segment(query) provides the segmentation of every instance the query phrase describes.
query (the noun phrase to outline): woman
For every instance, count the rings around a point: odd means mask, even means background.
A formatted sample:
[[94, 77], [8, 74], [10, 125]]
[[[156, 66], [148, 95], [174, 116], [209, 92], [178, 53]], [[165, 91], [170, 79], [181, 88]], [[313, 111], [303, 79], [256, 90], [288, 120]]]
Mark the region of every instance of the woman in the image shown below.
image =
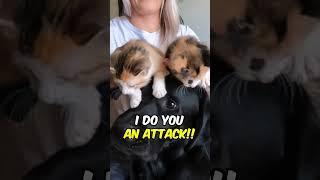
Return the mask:
[[122, 12], [123, 16], [117, 17], [110, 21], [110, 53], [112, 53], [116, 48], [121, 46], [127, 42], [132, 39], [142, 39], [155, 46], [165, 51], [167, 47], [175, 38], [179, 36], [190, 35], [197, 37], [193, 30], [188, 27], [184, 25], [180, 25], [180, 18], [177, 4], [176, 0], [122, 0], [123, 9]]
[[[122, 46], [131, 39], [142, 39], [159, 48], [164, 52], [170, 43], [174, 41], [177, 37], [189, 35], [198, 38], [194, 32], [190, 27], [180, 24], [180, 18], [178, 10], [178, 6], [176, 0], [123, 0], [119, 4], [122, 16], [114, 18], [110, 22], [110, 54], [112, 54], [115, 49]], [[111, 111], [110, 120], [111, 126], [115, 119], [122, 113], [129, 108], [127, 97], [121, 96], [117, 101], [111, 100], [110, 113]]]

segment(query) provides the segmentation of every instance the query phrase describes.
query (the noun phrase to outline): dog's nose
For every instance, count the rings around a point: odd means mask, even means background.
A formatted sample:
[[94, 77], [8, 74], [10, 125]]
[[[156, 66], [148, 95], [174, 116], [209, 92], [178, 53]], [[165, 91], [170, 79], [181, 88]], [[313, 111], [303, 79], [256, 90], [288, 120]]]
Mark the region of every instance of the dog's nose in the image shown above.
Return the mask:
[[192, 84], [193, 82], [193, 80], [188, 80], [188, 84]]
[[259, 71], [263, 68], [265, 64], [265, 60], [262, 58], [253, 58], [250, 63], [250, 64], [249, 68], [254, 71]]

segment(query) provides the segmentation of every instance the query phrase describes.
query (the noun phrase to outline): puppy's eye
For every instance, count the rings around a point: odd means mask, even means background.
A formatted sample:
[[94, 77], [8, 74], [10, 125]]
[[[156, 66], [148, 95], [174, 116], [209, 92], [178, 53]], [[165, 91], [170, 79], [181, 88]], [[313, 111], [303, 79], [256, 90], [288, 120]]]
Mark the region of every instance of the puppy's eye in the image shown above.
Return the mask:
[[177, 103], [172, 99], [170, 99], [166, 102], [166, 106], [167, 108], [172, 110], [176, 108], [177, 107]]

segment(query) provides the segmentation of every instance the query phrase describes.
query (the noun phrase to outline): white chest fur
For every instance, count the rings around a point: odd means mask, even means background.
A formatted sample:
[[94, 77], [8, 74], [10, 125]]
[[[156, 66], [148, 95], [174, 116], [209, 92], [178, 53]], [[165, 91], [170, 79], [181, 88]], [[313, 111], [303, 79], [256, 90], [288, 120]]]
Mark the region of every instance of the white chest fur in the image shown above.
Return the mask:
[[100, 104], [101, 106], [100, 96], [94, 84], [88, 85], [79, 85], [81, 84], [66, 81], [58, 77], [56, 73], [47, 65], [41, 63], [36, 59], [22, 56], [18, 56], [17, 60], [17, 64], [31, 71], [38, 80], [39, 84], [37, 89], [39, 98], [43, 101], [49, 104], [57, 104], [63, 106], [66, 112], [65, 127], [65, 136], [67, 144], [72, 147], [83, 145], [91, 139], [100, 123]]

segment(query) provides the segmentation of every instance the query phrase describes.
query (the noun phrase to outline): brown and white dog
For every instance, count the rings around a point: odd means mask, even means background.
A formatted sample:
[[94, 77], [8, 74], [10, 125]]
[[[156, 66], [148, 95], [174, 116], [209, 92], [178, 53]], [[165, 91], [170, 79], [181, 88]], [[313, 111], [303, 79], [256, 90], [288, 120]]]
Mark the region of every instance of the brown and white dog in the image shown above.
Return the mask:
[[213, 6], [214, 22], [213, 28], [215, 32], [214, 43], [214, 50], [233, 66], [236, 72], [242, 79], [267, 83], [272, 81], [281, 74], [287, 78], [302, 85], [308, 93], [317, 113], [318, 119], [320, 119], [320, 53], [319, 49], [320, 45], [320, 20], [305, 9], [305, 3], [315, 3], [317, 9], [320, 7], [319, 1], [308, 0], [304, 1], [292, 0], [272, 0], [268, 1], [260, 0], [214, 0]]
[[189, 36], [182, 36], [169, 45], [166, 54], [166, 62], [167, 66], [170, 71], [176, 78], [182, 82], [184, 86], [193, 88], [199, 85], [205, 89], [210, 87], [210, 53], [209, 48], [205, 45], [199, 42], [195, 37]]
[[105, 24], [106, 20], [105, 13], [106, 2], [102, 0], [87, 1], [83, 0], [54, 0], [42, 1], [22, 0], [17, 2], [14, 15], [15, 19], [0, 19], [0, 32], [4, 29], [9, 29], [12, 33], [1, 34], [0, 37], [5, 40], [12, 39], [0, 51], [7, 55], [8, 58], [1, 58], [1, 68], [6, 69], [0, 73], [7, 73], [2, 78], [0, 83], [16, 83], [22, 77], [29, 80], [33, 79], [36, 83], [35, 90], [41, 100], [49, 104], [57, 104], [62, 106], [67, 113], [67, 117], [65, 127], [65, 133], [66, 141], [69, 146], [77, 146], [82, 145], [89, 141], [100, 123], [100, 96], [95, 87], [98, 83], [107, 79], [108, 73], [108, 63], [106, 54], [108, 33], [105, 28]]
[[[214, 24], [213, 26], [215, 34], [214, 41], [214, 50], [221, 55], [234, 67], [238, 75], [244, 79], [249, 80], [255, 80], [265, 82], [270, 82], [276, 77], [281, 74], [286, 74], [293, 80], [299, 82], [305, 82], [314, 78], [311, 76], [320, 76], [320, 71], [317, 72], [320, 66], [320, 62], [316, 63], [319, 54], [316, 49], [317, 35], [320, 29], [319, 25], [320, 21], [312, 17], [302, 14], [302, 8], [297, 0], [273, 0], [269, 1], [257, 0], [241, 0], [237, 1], [229, 0], [228, 1], [214, 0]], [[231, 1], [235, 6], [230, 6]]]
[[161, 98], [166, 95], [167, 92], [165, 86], [165, 77], [168, 73], [164, 64], [164, 54], [160, 50], [148, 43], [142, 40], [131, 40], [119, 48], [118, 48], [112, 53], [111, 58], [110, 71], [113, 77], [113, 81], [116, 85], [120, 87], [122, 94], [129, 95], [130, 101], [130, 107], [133, 108], [137, 107], [140, 103], [142, 99], [142, 94], [140, 89], [148, 84], [153, 77], [153, 95], [157, 98]]

